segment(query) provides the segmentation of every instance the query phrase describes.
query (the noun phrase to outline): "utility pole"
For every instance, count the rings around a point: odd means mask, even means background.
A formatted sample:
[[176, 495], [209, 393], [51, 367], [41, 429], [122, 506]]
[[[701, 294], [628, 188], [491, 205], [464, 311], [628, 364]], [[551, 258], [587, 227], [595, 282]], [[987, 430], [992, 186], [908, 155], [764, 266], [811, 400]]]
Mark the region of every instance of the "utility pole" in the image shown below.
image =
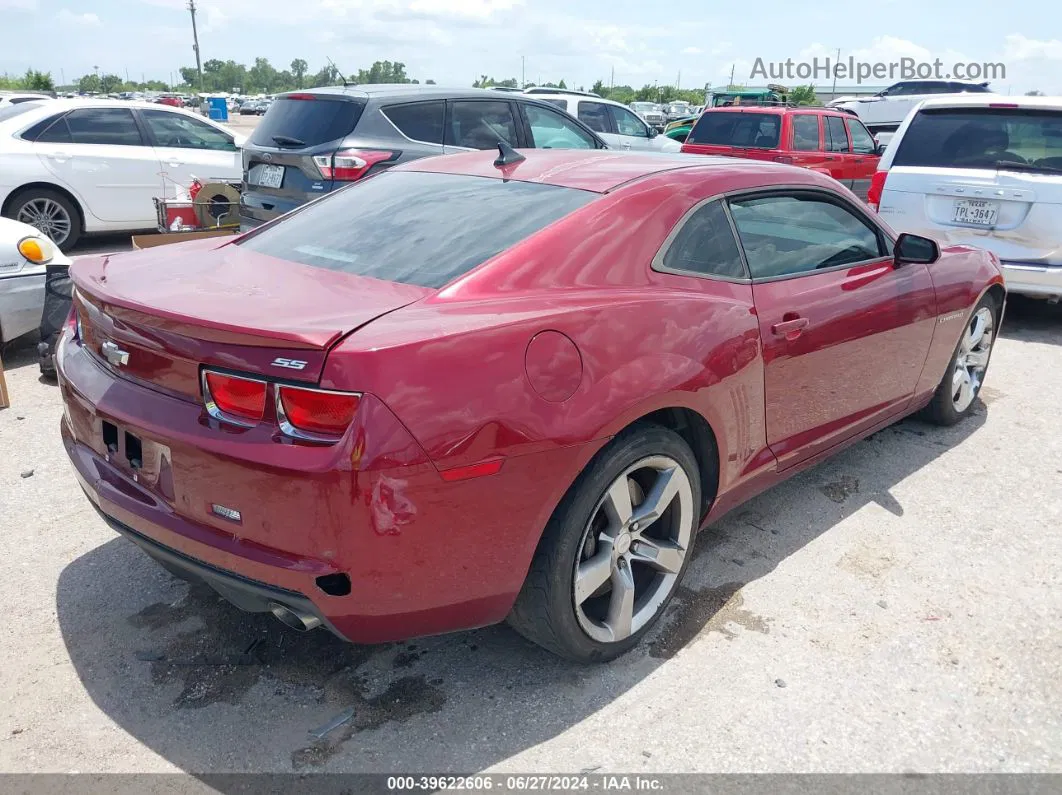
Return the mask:
[[614, 65], [611, 67], [610, 80], [609, 93], [610, 98], [614, 90], [614, 84], [615, 70]]
[[836, 99], [837, 66], [838, 62], [839, 64], [841, 51], [839, 47], [837, 50], [837, 60], [834, 65], [833, 74], [833, 80], [831, 92], [831, 100]]
[[681, 70], [679, 70], [676, 82], [676, 91], [680, 90], [681, 78]]
[[194, 43], [193, 48], [195, 53], [198, 77], [198, 87], [201, 92], [203, 89], [203, 79], [200, 52], [198, 41], [196, 22], [196, 11], [195, 0], [188, 0], [188, 8], [191, 14], [193, 33], [193, 39]]
[[525, 73], [526, 59], [524, 55], [521, 55], [521, 82], [520, 87], [521, 89], [525, 88], [526, 84], [525, 77]]
[[66, 86], [65, 76], [65, 72], [61, 67], [61, 81], [63, 86]]
[[728, 91], [733, 91], [734, 87], [734, 79], [735, 65], [732, 64], [732, 67], [730, 75], [730, 79], [728, 87]]

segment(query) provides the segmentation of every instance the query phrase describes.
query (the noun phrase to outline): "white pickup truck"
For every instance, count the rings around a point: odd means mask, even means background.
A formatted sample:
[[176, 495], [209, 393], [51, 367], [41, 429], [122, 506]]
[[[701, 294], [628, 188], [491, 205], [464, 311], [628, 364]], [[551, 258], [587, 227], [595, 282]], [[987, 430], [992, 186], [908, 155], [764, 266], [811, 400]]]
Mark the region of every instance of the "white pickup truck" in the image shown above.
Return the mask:
[[962, 94], [991, 94], [987, 83], [957, 80], [909, 80], [899, 82], [872, 96], [866, 97], [838, 97], [826, 106], [854, 113], [873, 134], [895, 131], [906, 117], [910, 110], [923, 100], [932, 96]]

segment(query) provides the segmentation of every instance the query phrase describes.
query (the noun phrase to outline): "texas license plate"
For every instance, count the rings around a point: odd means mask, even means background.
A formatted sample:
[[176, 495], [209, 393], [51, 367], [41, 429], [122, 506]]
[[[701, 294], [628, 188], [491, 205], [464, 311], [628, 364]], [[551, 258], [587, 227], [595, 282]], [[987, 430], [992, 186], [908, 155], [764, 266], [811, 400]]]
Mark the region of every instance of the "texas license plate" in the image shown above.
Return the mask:
[[284, 176], [284, 167], [277, 165], [260, 165], [257, 170], [256, 180], [258, 185], [271, 188], [280, 188], [282, 184]]
[[989, 226], [995, 225], [998, 215], [999, 203], [992, 201], [963, 199], [955, 201], [953, 220], [958, 223], [962, 223]]

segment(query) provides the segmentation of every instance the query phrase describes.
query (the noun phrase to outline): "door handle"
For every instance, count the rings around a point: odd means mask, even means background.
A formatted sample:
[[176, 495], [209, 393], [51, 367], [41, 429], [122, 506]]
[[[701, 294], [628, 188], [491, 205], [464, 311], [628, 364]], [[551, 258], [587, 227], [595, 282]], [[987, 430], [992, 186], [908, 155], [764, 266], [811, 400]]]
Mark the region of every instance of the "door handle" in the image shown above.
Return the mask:
[[58, 162], [64, 162], [72, 157], [70, 154], [65, 152], [55, 152], [48, 155], [48, 157]]
[[835, 156], [826, 156], [824, 159], [828, 161], [833, 161], [837, 159]]
[[771, 332], [778, 336], [784, 336], [786, 340], [792, 341], [798, 338], [802, 333], [803, 329], [809, 325], [809, 319], [797, 316], [793, 313], [787, 313], [783, 316], [784, 320], [771, 326]]

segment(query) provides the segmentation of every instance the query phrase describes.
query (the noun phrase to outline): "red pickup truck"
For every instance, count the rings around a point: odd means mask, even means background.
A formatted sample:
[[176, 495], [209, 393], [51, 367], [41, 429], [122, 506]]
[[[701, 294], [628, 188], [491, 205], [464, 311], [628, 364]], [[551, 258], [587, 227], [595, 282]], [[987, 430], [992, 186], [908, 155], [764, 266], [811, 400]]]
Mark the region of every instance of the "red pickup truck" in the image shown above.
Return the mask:
[[684, 153], [732, 156], [794, 164], [829, 174], [865, 200], [881, 154], [877, 142], [858, 118], [844, 112], [812, 107], [732, 107], [708, 109], [697, 120], [682, 147]]

